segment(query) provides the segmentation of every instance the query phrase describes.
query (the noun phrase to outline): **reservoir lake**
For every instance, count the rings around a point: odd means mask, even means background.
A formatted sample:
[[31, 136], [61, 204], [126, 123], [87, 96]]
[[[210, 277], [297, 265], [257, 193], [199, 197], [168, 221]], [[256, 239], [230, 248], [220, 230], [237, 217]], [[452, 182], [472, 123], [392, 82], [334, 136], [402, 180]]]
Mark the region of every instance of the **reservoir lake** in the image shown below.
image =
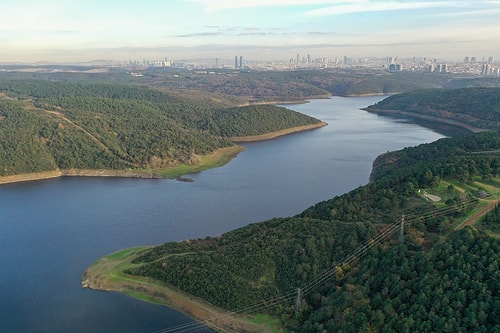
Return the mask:
[[183, 182], [172, 180], [108, 178], [64, 178], [4, 185], [0, 187], [0, 332], [156, 332], [187, 323], [193, 320], [172, 309], [136, 300], [120, 294], [80, 288], [82, 272], [98, 258], [124, 248], [219, 235], [230, 230], [255, 222], [295, 215], [313, 204], [347, 192], [368, 182], [373, 160], [382, 153], [437, 140], [445, 135], [402, 119], [382, 117], [359, 109], [383, 100], [386, 96], [364, 97], [335, 97], [287, 107], [327, 122], [328, 126], [271, 140], [241, 144], [247, 149], [225, 166], [191, 175], [193, 182]]

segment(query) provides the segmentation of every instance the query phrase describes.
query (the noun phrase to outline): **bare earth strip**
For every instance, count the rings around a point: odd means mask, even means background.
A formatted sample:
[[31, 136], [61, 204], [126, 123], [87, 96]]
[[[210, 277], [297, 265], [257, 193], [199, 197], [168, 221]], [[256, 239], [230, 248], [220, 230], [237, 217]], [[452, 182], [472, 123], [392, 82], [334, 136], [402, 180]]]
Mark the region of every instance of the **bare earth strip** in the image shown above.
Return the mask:
[[267, 140], [286, 135], [299, 132], [306, 131], [322, 127], [328, 124], [324, 122], [320, 122], [314, 124], [302, 126], [295, 127], [265, 134], [252, 136], [230, 137], [229, 139], [233, 142], [247, 142]]
[[455, 230], [458, 230], [463, 228], [466, 226], [472, 226], [478, 221], [486, 214], [494, 209], [500, 201], [500, 199], [497, 199], [493, 200], [485, 207], [476, 212], [466, 220], [455, 228]]
[[100, 177], [115, 177], [138, 178], [153, 178], [153, 175], [145, 172], [144, 173], [125, 170], [121, 170], [101, 169], [97, 170], [89, 169], [76, 169], [58, 170], [60, 169], [51, 171], [21, 174], [0, 177], [0, 185], [3, 184], [32, 181], [55, 178], [69, 176], [77, 176]]
[[46, 179], [57, 178], [62, 176], [62, 172], [59, 170], [54, 170], [52, 171], [41, 172], [13, 175], [0, 177], [0, 184], [4, 184], [20, 182], [39, 180]]
[[[101, 258], [85, 271], [82, 278], [82, 287], [99, 290], [119, 292], [144, 300], [169, 306], [176, 309], [201, 322], [205, 325], [219, 332], [258, 332], [265, 333], [272, 332], [269, 328], [250, 322], [235, 314], [214, 306], [210, 303], [155, 280], [128, 275], [122, 272], [127, 268], [134, 265], [130, 263], [137, 254], [147, 249], [147, 247], [129, 249]], [[201, 324], [195, 323], [190, 328], [200, 328]]]

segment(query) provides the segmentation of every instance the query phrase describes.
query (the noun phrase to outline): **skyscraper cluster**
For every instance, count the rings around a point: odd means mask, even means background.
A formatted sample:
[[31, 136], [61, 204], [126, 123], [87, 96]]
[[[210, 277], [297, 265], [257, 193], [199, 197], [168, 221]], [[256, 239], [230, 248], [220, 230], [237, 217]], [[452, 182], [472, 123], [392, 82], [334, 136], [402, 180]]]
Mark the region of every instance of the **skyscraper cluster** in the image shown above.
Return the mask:
[[238, 60], [238, 56], [235, 56], [235, 69], [243, 69], [243, 57], [241, 56], [239, 56], [239, 63]]

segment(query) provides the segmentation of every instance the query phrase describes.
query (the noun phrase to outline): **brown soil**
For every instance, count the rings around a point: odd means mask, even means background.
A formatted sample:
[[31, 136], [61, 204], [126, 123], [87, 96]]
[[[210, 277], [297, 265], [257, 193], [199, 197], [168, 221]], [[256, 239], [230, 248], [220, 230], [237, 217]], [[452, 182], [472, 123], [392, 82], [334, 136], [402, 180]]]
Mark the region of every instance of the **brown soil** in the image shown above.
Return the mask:
[[97, 170], [87, 169], [73, 169], [61, 170], [56, 170], [50, 171], [4, 176], [0, 177], [0, 185], [3, 184], [32, 181], [55, 178], [69, 176], [77, 176], [100, 177], [115, 177], [138, 178], [153, 178], [152, 174], [123, 170], [119, 170], [101, 169]]
[[327, 123], [323, 122], [319, 122], [319, 123], [291, 128], [274, 132], [269, 133], [260, 135], [250, 136], [233, 137], [229, 138], [232, 142], [247, 142], [260, 141], [267, 140], [286, 135], [299, 132], [306, 131], [322, 127], [328, 125]]
[[490, 202], [487, 206], [481, 209], [468, 218], [466, 221], [457, 227], [456, 227], [455, 231], [463, 228], [467, 226], [471, 226], [475, 224], [478, 221], [486, 214], [495, 208], [496, 206], [500, 201], [500, 199], [495, 199]]

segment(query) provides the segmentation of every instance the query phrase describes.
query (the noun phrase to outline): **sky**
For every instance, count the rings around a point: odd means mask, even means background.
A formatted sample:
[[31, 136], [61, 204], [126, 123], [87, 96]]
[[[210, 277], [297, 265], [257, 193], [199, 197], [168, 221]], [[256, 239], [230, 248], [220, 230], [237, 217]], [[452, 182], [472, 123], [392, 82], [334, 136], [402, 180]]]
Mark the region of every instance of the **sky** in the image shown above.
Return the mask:
[[63, 62], [88, 61], [99, 59], [126, 61], [130, 59], [158, 59], [183, 60], [204, 58], [233, 59], [235, 55], [242, 56], [248, 61], [285, 61], [293, 58], [298, 54], [309, 54], [313, 57], [341, 58], [345, 56], [357, 58], [370, 57], [424, 57], [440, 59], [462, 60], [467, 56], [500, 58], [500, 0], [316, 0], [43, 0], [0, 0], [0, 62], [35, 62], [40, 61]]

